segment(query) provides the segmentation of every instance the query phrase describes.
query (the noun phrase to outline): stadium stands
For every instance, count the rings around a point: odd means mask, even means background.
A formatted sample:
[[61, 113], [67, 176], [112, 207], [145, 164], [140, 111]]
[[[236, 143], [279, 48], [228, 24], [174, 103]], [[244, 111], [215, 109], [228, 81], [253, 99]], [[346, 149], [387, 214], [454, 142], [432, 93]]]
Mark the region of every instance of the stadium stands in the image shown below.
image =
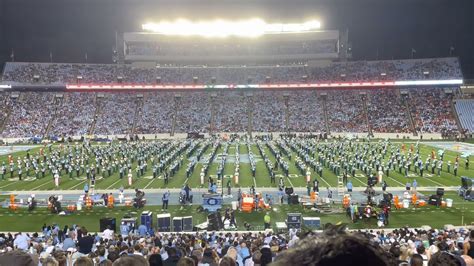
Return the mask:
[[[456, 134], [458, 130], [451, 104], [451, 96], [445, 95], [442, 88], [409, 89], [408, 106], [404, 105], [398, 89], [385, 89], [345, 90], [337, 89], [320, 91], [304, 90], [282, 91], [278, 90], [256, 91], [207, 91], [177, 92], [159, 91], [138, 93], [134, 92], [125, 93], [113, 92], [63, 92], [63, 98], [57, 98], [53, 92], [21, 92], [19, 99], [13, 99], [4, 92], [3, 100], [9, 104], [11, 113], [6, 119], [1, 133], [3, 137], [64, 136], [78, 136], [91, 133], [98, 135], [176, 133], [201, 132], [247, 132], [250, 123], [252, 132], [325, 132], [327, 126], [330, 132], [369, 133], [369, 126], [375, 133], [405, 133], [410, 132]], [[408, 114], [413, 118], [414, 126], [411, 126]], [[325, 113], [328, 117], [326, 125]]]
[[360, 96], [358, 95], [359, 91], [335, 91], [328, 94], [328, 107], [329, 121], [331, 132], [368, 132], [368, 127]]
[[46, 92], [47, 93], [32, 92], [30, 93], [21, 94], [21, 98], [13, 102], [10, 115], [8, 121], [4, 124], [3, 134], [7, 136], [21, 136], [26, 134], [29, 136], [43, 136], [45, 128], [47, 124], [51, 119], [55, 105], [53, 103], [54, 97], [53, 99], [54, 93]]
[[410, 132], [410, 129], [406, 113], [401, 111], [404, 108], [400, 98], [397, 94], [398, 90], [392, 89], [386, 89], [380, 90], [373, 91], [367, 94], [368, 98], [368, 109], [369, 119], [373, 132], [387, 132], [406, 133]]
[[450, 99], [448, 96], [442, 97], [443, 91], [439, 89], [418, 89], [410, 90], [410, 103], [412, 116], [414, 117], [414, 121], [417, 132], [425, 133], [440, 132], [440, 130], [448, 134], [453, 131], [457, 131], [457, 127], [450, 104]]
[[[436, 59], [396, 60], [388, 61], [363, 61], [331, 63], [325, 66], [297, 65], [259, 66], [179, 67], [139, 68], [135, 68], [129, 65], [72, 64], [46, 63], [28, 63], [8, 62], [4, 68], [3, 81], [9, 83], [65, 84], [63, 83], [76, 84], [78, 75], [83, 77], [81, 83], [101, 84], [117, 82], [117, 77], [121, 75], [123, 83], [144, 84], [154, 84], [159, 76], [163, 84], [192, 84], [194, 76], [198, 78], [196, 84], [211, 84], [214, 77], [216, 84], [247, 84], [250, 76], [250, 83], [281, 83], [302, 82], [302, 76], [308, 76], [307, 81], [324, 82], [332, 82], [345, 81], [354, 82], [361, 81], [447, 79], [457, 79], [462, 78], [458, 58], [438, 58]], [[267, 75], [271, 80], [266, 80]]]
[[[64, 93], [64, 98], [56, 98], [53, 93], [43, 93], [21, 92], [19, 99], [12, 99], [8, 93], [2, 93], [3, 115], [0, 131], [3, 137], [62, 136], [76, 136], [90, 133], [104, 135], [203, 132], [246, 132], [250, 129], [254, 132], [316, 132], [387, 133], [441, 133], [445, 135], [455, 135], [458, 131], [451, 96], [446, 96], [442, 88], [426, 88], [408, 89], [408, 97], [405, 101], [397, 88], [307, 91], [303, 90], [283, 91], [242, 91], [148, 92], [112, 93], [86, 92]], [[159, 76], [162, 84], [237, 84], [315, 82], [456, 79], [462, 78], [458, 58], [430, 59], [374, 61], [338, 62], [315, 66], [303, 64], [271, 66], [193, 66], [145, 68], [137, 68], [127, 65], [34, 63], [7, 62], [4, 69], [3, 82], [9, 84], [39, 84], [50, 85], [83, 83], [88, 84], [118, 83], [118, 77], [122, 77], [122, 82], [132, 84], [155, 84]], [[460, 113], [462, 125], [466, 125], [466, 118]]]
[[473, 133], [474, 131], [474, 100], [472, 99], [459, 99], [455, 101], [455, 105], [457, 113], [458, 113], [459, 119], [462, 125], [463, 129], [467, 130], [469, 132]]
[[76, 136], [83, 135], [88, 133], [88, 127], [94, 119], [95, 109], [95, 101], [96, 93], [67, 93], [64, 98], [61, 105], [61, 115], [56, 117], [52, 123], [49, 133], [50, 135], [63, 136]]

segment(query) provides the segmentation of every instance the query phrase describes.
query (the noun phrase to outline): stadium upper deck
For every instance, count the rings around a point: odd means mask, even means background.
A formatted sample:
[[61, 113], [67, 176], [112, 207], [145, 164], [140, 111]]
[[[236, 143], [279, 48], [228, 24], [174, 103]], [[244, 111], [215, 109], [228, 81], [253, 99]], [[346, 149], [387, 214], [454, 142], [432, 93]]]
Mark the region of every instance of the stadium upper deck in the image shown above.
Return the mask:
[[130, 65], [82, 64], [42, 63], [29, 63], [7, 62], [4, 69], [3, 78], [4, 84], [105, 84], [119, 83], [128, 84], [205, 84], [209, 85], [226, 84], [270, 84], [307, 83], [350, 82], [411, 81], [430, 80], [435, 85], [437, 80], [457, 80], [456, 84], [463, 79], [458, 58], [435, 58], [429, 59], [341, 62], [312, 64], [312, 63], [293, 65], [251, 66], [221, 66], [217, 67], [197, 66], [163, 66], [148, 68], [134, 67]]

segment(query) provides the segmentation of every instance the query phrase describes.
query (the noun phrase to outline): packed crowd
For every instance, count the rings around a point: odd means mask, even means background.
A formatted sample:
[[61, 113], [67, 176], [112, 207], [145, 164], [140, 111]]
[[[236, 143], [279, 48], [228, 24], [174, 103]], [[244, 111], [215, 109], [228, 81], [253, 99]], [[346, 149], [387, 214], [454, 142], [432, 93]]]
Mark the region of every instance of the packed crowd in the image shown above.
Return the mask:
[[334, 63], [327, 67], [312, 68], [308, 70], [309, 74], [311, 80], [330, 81], [338, 80], [347, 81], [363, 81], [386, 80], [413, 80], [436, 79], [452, 79], [461, 78], [462, 74], [460, 68], [459, 61], [454, 58], [438, 58], [434, 59], [407, 60], [373, 61], [366, 61], [346, 62]]
[[405, 106], [402, 103], [402, 99], [397, 94], [397, 90], [384, 89], [386, 90], [378, 90], [367, 93], [367, 99], [368, 97], [367, 105], [370, 124], [373, 132], [389, 132], [410, 133], [410, 127], [408, 122], [407, 113], [402, 110], [406, 110]]
[[15, 123], [5, 123], [2, 133], [7, 136], [20, 136], [26, 133], [30, 136], [41, 136], [45, 130], [54, 113], [56, 106], [54, 103], [54, 93], [48, 92], [44, 93], [34, 92], [22, 94], [19, 99], [12, 99], [13, 103], [12, 103], [8, 120]]
[[98, 104], [99, 112], [98, 117], [95, 123], [95, 128], [94, 133], [104, 135], [110, 135], [123, 134], [123, 132], [132, 132], [132, 128], [134, 119], [137, 98], [135, 93], [117, 93], [113, 94], [108, 94], [107, 97], [98, 98], [99, 102]]
[[83, 135], [87, 134], [91, 123], [94, 120], [96, 93], [69, 93], [64, 95], [63, 102], [60, 109], [60, 114], [53, 119], [51, 128], [49, 134], [55, 136], [70, 136]]
[[[412, 117], [417, 133], [443, 133], [456, 134], [458, 130], [449, 96], [445, 95], [442, 88], [410, 89], [407, 99], [400, 96], [398, 89], [344, 90], [329, 90], [320, 93], [308, 90], [282, 91], [248, 91], [208, 92], [201, 91], [180, 93], [166, 92], [126, 93], [64, 93], [60, 99], [55, 93], [21, 92], [19, 98], [11, 98], [8, 93], [4, 93], [3, 100], [9, 108], [10, 114], [5, 120], [2, 137], [18, 137], [49, 136], [53, 137], [72, 136], [79, 136], [90, 133], [100, 135], [170, 133], [174, 127], [174, 133], [204, 132], [247, 132], [250, 123], [253, 132], [326, 132], [325, 107], [330, 132], [368, 133], [369, 123], [373, 132], [407, 133], [412, 131], [410, 117]], [[408, 101], [408, 108], [404, 101]]]
[[451, 106], [450, 96], [441, 97], [444, 91], [437, 89], [416, 89], [414, 90], [410, 90], [410, 109], [417, 132], [426, 133], [439, 132], [439, 129], [442, 129], [442, 133], [449, 134], [458, 131], [457, 125], [454, 118], [453, 110]]
[[322, 232], [300, 232], [291, 228], [288, 233], [256, 232], [240, 233], [220, 232], [166, 233], [154, 232], [141, 225], [133, 230], [123, 223], [117, 233], [109, 228], [99, 233], [90, 233], [85, 227], [77, 225], [61, 227], [57, 225], [48, 226], [44, 224], [41, 233], [0, 234], [0, 265], [92, 265], [134, 265], [138, 266], [185, 265], [195, 266], [200, 265], [247, 265], [363, 265], [387, 266], [396, 265], [423, 266], [427, 265], [442, 266], [474, 265], [474, 231], [459, 229], [440, 230], [436, 229], [414, 229], [402, 228], [389, 231], [361, 230], [349, 232], [342, 226], [327, 225]]
[[336, 91], [328, 94], [327, 106], [329, 119], [329, 126], [333, 132], [367, 132], [368, 130], [366, 111], [363, 106], [363, 100], [359, 94], [359, 91]]
[[[199, 84], [218, 84], [277, 83], [308, 82], [372, 81], [389, 80], [460, 79], [462, 75], [457, 58], [438, 58], [436, 59], [396, 60], [386, 61], [371, 61], [337, 62], [322, 66], [291, 65], [261, 66], [177, 67], [137, 68], [130, 65], [71, 64], [49, 63], [28, 63], [8, 62], [5, 66], [3, 76], [3, 82], [50, 84], [76, 84], [78, 75], [82, 77], [80, 83], [116, 83], [120, 76], [123, 83], [146, 84], [155, 84], [159, 76], [161, 84], [191, 84], [195, 82]], [[307, 76], [306, 82], [302, 77]]]

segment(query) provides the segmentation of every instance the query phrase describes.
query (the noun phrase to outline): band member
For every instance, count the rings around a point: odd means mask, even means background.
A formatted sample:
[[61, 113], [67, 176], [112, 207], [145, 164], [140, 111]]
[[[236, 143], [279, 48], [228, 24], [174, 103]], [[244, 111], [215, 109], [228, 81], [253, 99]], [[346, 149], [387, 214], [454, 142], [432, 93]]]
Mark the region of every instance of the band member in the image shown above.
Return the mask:
[[132, 172], [133, 171], [129, 170], [128, 177], [128, 185], [131, 186], [132, 186]]

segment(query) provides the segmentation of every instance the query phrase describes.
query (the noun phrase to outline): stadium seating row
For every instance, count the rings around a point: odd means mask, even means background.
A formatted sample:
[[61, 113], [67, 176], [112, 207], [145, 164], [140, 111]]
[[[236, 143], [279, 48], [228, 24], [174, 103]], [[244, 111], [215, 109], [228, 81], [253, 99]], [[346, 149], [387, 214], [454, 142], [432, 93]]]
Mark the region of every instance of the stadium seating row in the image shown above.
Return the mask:
[[295, 65], [260, 66], [181, 67], [136, 68], [129, 65], [79, 64], [43, 63], [29, 63], [9, 62], [4, 66], [3, 81], [9, 83], [26, 83], [53, 84], [76, 83], [78, 75], [82, 77], [81, 83], [117, 83], [120, 76], [123, 83], [146, 84], [155, 84], [159, 76], [161, 84], [213, 84], [239, 84], [308, 82], [339, 82], [344, 81], [348, 82], [393, 80], [456, 79], [462, 78], [459, 62], [457, 58], [438, 58], [432, 59], [339, 62], [316, 66], [299, 64]]

